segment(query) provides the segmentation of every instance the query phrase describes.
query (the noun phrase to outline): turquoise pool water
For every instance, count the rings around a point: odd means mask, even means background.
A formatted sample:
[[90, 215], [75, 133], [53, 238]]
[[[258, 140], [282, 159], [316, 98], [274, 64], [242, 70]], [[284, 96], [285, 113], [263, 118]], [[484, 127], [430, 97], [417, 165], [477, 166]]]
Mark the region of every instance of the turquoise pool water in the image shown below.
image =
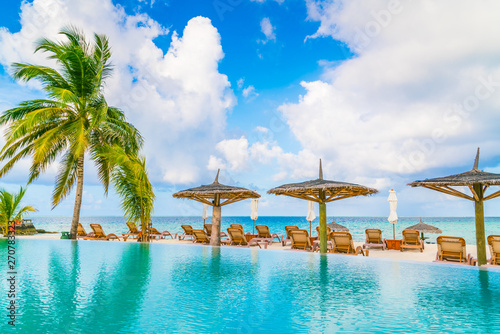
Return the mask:
[[[500, 331], [498, 304], [500, 300], [500, 271], [452, 265], [429, 264], [337, 255], [322, 256], [304, 252], [264, 250], [229, 247], [217, 248], [189, 245], [149, 244], [91, 241], [47, 240], [17, 240], [18, 278], [18, 314], [16, 332], [25, 333], [249, 333], [272, 332], [277, 333], [394, 332], [398, 333], [417, 332], [491, 333]], [[6, 276], [6, 239], [0, 241], [0, 271]], [[6, 314], [8, 282], [2, 278], [0, 308]], [[6, 317], [2, 314], [2, 329], [8, 328]]]

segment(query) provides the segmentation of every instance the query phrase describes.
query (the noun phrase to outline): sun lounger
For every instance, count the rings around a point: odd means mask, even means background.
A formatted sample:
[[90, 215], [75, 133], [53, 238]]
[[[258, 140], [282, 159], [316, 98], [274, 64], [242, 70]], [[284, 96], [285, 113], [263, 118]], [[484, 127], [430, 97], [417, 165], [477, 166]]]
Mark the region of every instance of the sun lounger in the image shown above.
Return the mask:
[[229, 244], [232, 245], [237, 245], [246, 246], [249, 244], [248, 243], [244, 234], [243, 233], [243, 229], [230, 227], [227, 230], [230, 239]]
[[[210, 237], [212, 233], [212, 224], [204, 224], [204, 229], [208, 237]], [[220, 233], [220, 237], [227, 237], [227, 234], [225, 232], [221, 231]]]
[[230, 228], [236, 228], [240, 229], [243, 234], [245, 234], [243, 227], [241, 224], [230, 224]]
[[[328, 225], [327, 228], [327, 237], [328, 239], [331, 233], [331, 229]], [[319, 228], [321, 227], [317, 226], [316, 229], [317, 235], [319, 240], [319, 234], [320, 236]]]
[[491, 259], [490, 257], [489, 264], [492, 265], [500, 265], [500, 235], [491, 235], [487, 237], [487, 239], [490, 251]]
[[308, 232], [307, 233], [307, 230], [296, 229], [298, 230], [292, 229], [290, 232], [290, 237], [292, 244], [291, 249], [311, 250], [311, 245]]
[[361, 246], [356, 247], [355, 249], [352, 236], [349, 232], [331, 232], [330, 237], [333, 243], [332, 253], [340, 253], [356, 255], [361, 254], [365, 257], [365, 254]]
[[204, 229], [208, 237], [209, 236], [210, 238], [212, 231], [212, 224], [204, 224]]
[[466, 254], [466, 244], [465, 240], [461, 237], [439, 236], [436, 241], [438, 249], [435, 262], [453, 262], [463, 264], [471, 265], [475, 265], [477, 261], [469, 254]]
[[424, 244], [423, 240], [421, 240], [420, 236], [420, 232], [416, 230], [403, 230], [402, 233], [403, 237], [401, 243], [400, 249], [401, 253], [404, 249], [419, 249], [422, 253], [424, 248]]
[[77, 234], [77, 238], [86, 237], [93, 237], [95, 233], [91, 232], [87, 234], [85, 230], [81, 224], [82, 223], [78, 223]]
[[382, 233], [380, 229], [366, 229], [365, 232], [366, 236], [366, 240], [364, 244], [363, 245], [363, 249], [365, 249], [373, 247], [381, 247], [384, 251], [386, 247], [386, 241], [382, 237]]
[[179, 240], [183, 240], [186, 238], [190, 238], [193, 240], [194, 240], [193, 229], [191, 225], [181, 225], [182, 230], [183, 228], [184, 234], [179, 234], [178, 237]]
[[133, 237], [137, 238], [140, 232], [134, 222], [128, 222], [126, 223], [129, 229], [130, 230], [126, 233], [122, 233], [122, 236], [126, 236], [131, 238]]
[[173, 235], [168, 231], [159, 232], [156, 228], [152, 227], [151, 227], [149, 231], [152, 238], [162, 239], [166, 239], [167, 236], [169, 236], [173, 239], [175, 239], [176, 233]]
[[269, 229], [267, 225], [256, 225], [255, 227], [257, 230], [258, 234], [258, 238], [263, 239], [270, 239], [269, 244], [272, 244], [273, 241], [276, 237], [280, 242], [283, 238], [283, 235], [279, 235], [275, 233], [273, 233], [271, 234]]
[[91, 227], [93, 231], [93, 236], [91, 237], [85, 237], [82, 239], [87, 240], [120, 240], [119, 237], [112, 233], [107, 235], [104, 232], [100, 224], [90, 224]]
[[282, 240], [282, 245], [285, 246], [289, 241], [291, 244], [291, 231], [298, 230], [299, 230], [298, 226], [285, 226], [286, 235], [286, 239]]
[[204, 230], [198, 229], [193, 229], [194, 243], [210, 243], [210, 240], [208, 236], [205, 232]]

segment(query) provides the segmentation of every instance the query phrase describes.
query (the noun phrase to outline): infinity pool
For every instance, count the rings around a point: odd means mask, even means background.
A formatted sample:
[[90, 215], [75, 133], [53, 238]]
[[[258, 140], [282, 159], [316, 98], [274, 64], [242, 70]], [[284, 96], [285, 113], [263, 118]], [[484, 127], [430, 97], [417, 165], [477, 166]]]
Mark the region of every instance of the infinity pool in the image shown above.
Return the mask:
[[[247, 333], [269, 332], [280, 333], [397, 332], [420, 332], [491, 333], [500, 331], [499, 305], [500, 301], [500, 271], [450, 265], [442, 265], [336, 255], [323, 256], [302, 252], [262, 250], [244, 248], [157, 244], [146, 245], [114, 242], [53, 240], [17, 240], [17, 298], [18, 310], [16, 332], [29, 333]], [[0, 268], [5, 278], [7, 270], [5, 240], [0, 240]], [[0, 302], [2, 329], [7, 328], [7, 298], [1, 297]], [[2, 297], [7, 295], [8, 283], [2, 278]]]

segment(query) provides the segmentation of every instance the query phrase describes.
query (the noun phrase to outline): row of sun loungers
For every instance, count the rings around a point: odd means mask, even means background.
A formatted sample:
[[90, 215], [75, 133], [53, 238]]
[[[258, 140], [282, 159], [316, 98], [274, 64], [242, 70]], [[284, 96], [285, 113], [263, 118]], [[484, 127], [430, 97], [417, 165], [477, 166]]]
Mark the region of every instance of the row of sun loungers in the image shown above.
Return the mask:
[[[272, 244], [275, 238], [284, 246], [291, 242], [291, 249], [311, 251], [319, 250], [319, 240], [312, 241], [307, 230], [301, 229], [296, 226], [285, 226], [286, 238], [275, 233], [271, 233], [267, 225], [257, 225], [257, 237], [248, 240], [241, 224], [231, 224], [226, 233], [221, 232], [221, 237], [227, 238], [221, 242], [225, 245], [244, 246], [258, 246], [262, 243]], [[384, 250], [388, 247], [380, 229], [365, 229], [366, 239], [363, 246], [354, 247], [352, 236], [349, 232], [333, 232], [327, 226], [327, 250], [332, 253], [359, 255], [366, 255], [365, 250], [374, 247], [378, 247]], [[471, 255], [466, 253], [466, 242], [462, 237], [440, 236], [435, 240], [438, 248], [435, 262], [451, 262], [460, 264], [475, 265], [477, 261]], [[181, 225], [184, 234], [171, 233], [167, 231], [160, 232], [152, 226], [148, 231], [151, 237], [157, 239], [164, 239], [168, 237], [173, 239], [177, 237], [181, 240], [189, 239], [196, 243], [210, 243], [210, 237], [212, 233], [212, 224], [204, 224], [204, 229], [194, 229], [189, 225]], [[89, 224], [93, 231], [88, 234], [79, 222], [77, 233], [77, 237], [87, 240], [121, 240], [116, 234], [105, 234], [100, 224]], [[417, 230], [403, 230], [400, 247], [401, 251], [411, 249], [423, 251], [424, 243]], [[500, 265], [500, 235], [490, 235], [487, 239], [490, 250], [491, 257], [488, 265]], [[130, 230], [126, 233], [122, 233], [121, 239], [138, 238], [141, 233], [132, 221], [126, 224]], [[316, 229], [319, 236], [319, 225]]]

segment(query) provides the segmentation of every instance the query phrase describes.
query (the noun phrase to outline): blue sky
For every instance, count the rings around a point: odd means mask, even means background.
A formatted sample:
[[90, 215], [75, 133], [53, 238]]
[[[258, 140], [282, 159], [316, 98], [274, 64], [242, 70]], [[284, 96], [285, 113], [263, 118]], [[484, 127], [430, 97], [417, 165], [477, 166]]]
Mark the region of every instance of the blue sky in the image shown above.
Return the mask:
[[[32, 2], [11, 1], [4, 5], [0, 17], [0, 109], [5, 110], [24, 100], [44, 96], [37, 85], [20, 85], [9, 78], [8, 67], [13, 61], [53, 65], [41, 54], [33, 54], [33, 43], [41, 36], [56, 38], [60, 27], [70, 23], [80, 27], [89, 35], [95, 31], [109, 36], [113, 51], [114, 75], [104, 88], [109, 103], [123, 109], [147, 140], [144, 149], [157, 197], [155, 215], [201, 215], [201, 204], [173, 199], [171, 193], [185, 188], [210, 183], [220, 167], [222, 182], [256, 189], [262, 196], [260, 215], [306, 215], [307, 203], [294, 199], [265, 195], [266, 190], [281, 184], [316, 178], [319, 158], [323, 159], [326, 178], [362, 184], [379, 189], [379, 194], [368, 198], [350, 199], [328, 205], [329, 215], [383, 216], [388, 214], [387, 191], [393, 187], [399, 194], [401, 216], [471, 216], [473, 207], [470, 203], [426, 190], [409, 188], [406, 184], [417, 179], [447, 175], [471, 169], [476, 148], [482, 147], [480, 168], [500, 172], [499, 138], [498, 133], [500, 98], [500, 45], [495, 42], [500, 26], [493, 14], [499, 5], [492, 1], [474, 7], [466, 1], [419, 2], [405, 1], [238, 0], [165, 1], [36, 0]], [[118, 198], [112, 192], [106, 199], [89, 160], [86, 164], [83, 216], [102, 215], [121, 215]], [[50, 201], [57, 164], [28, 189], [26, 201], [40, 209], [37, 215], [67, 216], [72, 214], [74, 193], [52, 211]], [[25, 184], [29, 162], [25, 161], [0, 181], [2, 187], [13, 190]], [[250, 215], [250, 203], [242, 202], [223, 208], [226, 215]], [[494, 199], [486, 205], [486, 215], [500, 216]]]

